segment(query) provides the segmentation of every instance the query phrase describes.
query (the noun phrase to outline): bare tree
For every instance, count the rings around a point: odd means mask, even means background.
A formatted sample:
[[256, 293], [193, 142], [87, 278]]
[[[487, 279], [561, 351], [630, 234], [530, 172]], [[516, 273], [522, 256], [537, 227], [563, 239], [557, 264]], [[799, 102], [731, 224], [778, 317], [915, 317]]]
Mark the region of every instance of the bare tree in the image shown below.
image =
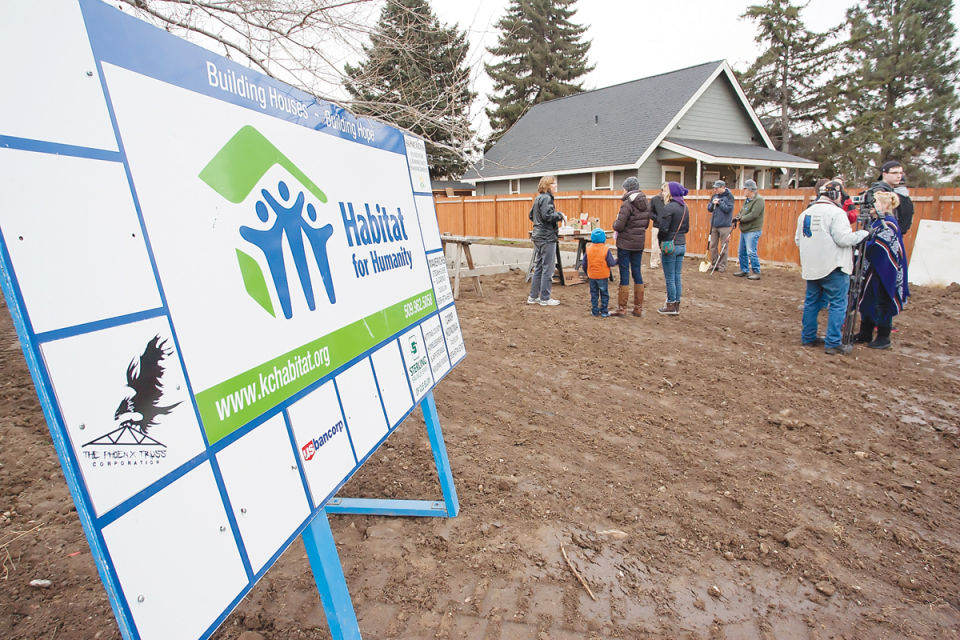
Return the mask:
[[[364, 46], [371, 41], [384, 0], [118, 0], [121, 9], [177, 35], [253, 67], [272, 77], [319, 97], [362, 112], [371, 113], [392, 125], [405, 128], [415, 121], [419, 133], [457, 129], [430, 142], [464, 157], [469, 150], [462, 145], [450, 146], [445, 140], [463, 140], [462, 123], [453, 121], [441, 108], [435, 114], [430, 104], [377, 104], [350, 97], [344, 89], [347, 80], [355, 86], [364, 78], [347, 78], [344, 66], [364, 56]], [[412, 42], [387, 43], [397, 49], [415, 49]], [[454, 95], [464, 90], [458, 84], [444, 89]], [[402, 11], [408, 10], [397, 0], [385, 0], [400, 6]], [[367, 81], [375, 83], [380, 80], [372, 75]]]

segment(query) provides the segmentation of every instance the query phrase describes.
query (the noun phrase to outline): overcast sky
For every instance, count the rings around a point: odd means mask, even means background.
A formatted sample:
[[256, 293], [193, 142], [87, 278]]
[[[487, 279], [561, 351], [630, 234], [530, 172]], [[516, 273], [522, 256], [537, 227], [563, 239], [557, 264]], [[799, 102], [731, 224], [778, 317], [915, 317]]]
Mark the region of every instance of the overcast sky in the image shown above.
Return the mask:
[[[571, 21], [588, 27], [586, 38], [592, 41], [588, 60], [597, 67], [585, 78], [584, 87], [591, 90], [720, 59], [726, 59], [735, 69], [744, 70], [761, 51], [754, 41], [754, 22], [738, 18], [751, 4], [759, 4], [761, 0], [672, 0], [665, 2], [626, 0], [581, 0], [574, 5], [576, 12]], [[493, 62], [485, 48], [496, 45], [497, 34], [496, 23], [505, 12], [510, 0], [433, 0], [432, 7], [442, 22], [457, 25], [468, 33], [471, 44], [470, 62], [479, 95], [475, 107], [478, 119], [492, 86], [483, 69], [483, 62]], [[811, 0], [801, 14], [808, 28], [820, 31], [836, 28], [843, 24], [846, 9], [854, 4], [853, 0]], [[955, 0], [951, 17], [955, 25], [960, 24], [960, 8]], [[484, 136], [489, 129], [484, 116], [480, 132]], [[960, 36], [954, 41], [960, 45]]]

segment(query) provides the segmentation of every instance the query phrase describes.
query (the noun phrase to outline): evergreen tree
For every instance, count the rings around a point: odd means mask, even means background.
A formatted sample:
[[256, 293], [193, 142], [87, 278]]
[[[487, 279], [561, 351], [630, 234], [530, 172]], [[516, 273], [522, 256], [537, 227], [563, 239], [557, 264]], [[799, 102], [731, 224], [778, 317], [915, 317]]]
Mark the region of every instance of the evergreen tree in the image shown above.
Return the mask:
[[912, 184], [923, 186], [950, 172], [959, 157], [947, 149], [957, 140], [958, 110], [960, 106], [955, 88], [960, 67], [953, 41], [957, 30], [950, 20], [952, 0], [867, 0], [848, 10], [847, 17], [850, 28], [850, 41], [846, 58], [847, 70], [834, 81], [838, 100], [829, 100], [834, 104], [830, 134], [824, 138], [822, 168], [844, 173], [862, 185], [875, 180], [883, 161], [895, 159], [903, 163]]
[[580, 41], [586, 29], [569, 21], [576, 11], [570, 7], [577, 0], [511, 0], [507, 12], [496, 25], [500, 32], [497, 46], [487, 50], [501, 60], [493, 64], [486, 64], [485, 68], [494, 85], [494, 95], [487, 96], [496, 107], [486, 110], [493, 131], [488, 140], [488, 146], [496, 141], [534, 104], [581, 92], [583, 84], [575, 82], [594, 68], [586, 62], [590, 41]]
[[[801, 7], [793, 5], [791, 0], [767, 0], [763, 5], [750, 5], [741, 17], [755, 21], [758, 27], [755, 40], [764, 50], [747, 71], [739, 76], [746, 95], [770, 134], [776, 148], [786, 153], [798, 154], [805, 146], [802, 142], [812, 123], [823, 117], [824, 109], [821, 93], [823, 71], [836, 56], [836, 47], [829, 45], [830, 34], [812, 32], [806, 28], [800, 16]], [[789, 169], [782, 176], [782, 185], [788, 184], [791, 178]], [[793, 143], [798, 135], [798, 144]]]
[[464, 66], [469, 47], [464, 33], [440, 23], [426, 0], [389, 0], [383, 8], [369, 46], [363, 46], [364, 59], [358, 66], [346, 65], [345, 87], [353, 99], [355, 113], [378, 117], [426, 138], [430, 178], [459, 177], [466, 169], [473, 133], [470, 127], [469, 110], [475, 95], [469, 88], [469, 69]]

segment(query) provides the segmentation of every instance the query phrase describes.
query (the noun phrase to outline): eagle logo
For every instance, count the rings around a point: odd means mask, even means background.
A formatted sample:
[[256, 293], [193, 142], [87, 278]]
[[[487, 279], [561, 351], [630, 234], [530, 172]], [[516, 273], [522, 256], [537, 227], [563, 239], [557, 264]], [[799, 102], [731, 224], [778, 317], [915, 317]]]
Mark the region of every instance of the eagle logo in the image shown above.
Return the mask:
[[121, 400], [114, 414], [114, 419], [120, 426], [116, 429], [84, 445], [150, 445], [166, 447], [148, 434], [149, 430], [157, 426], [159, 417], [171, 413], [181, 402], [165, 405], [159, 404], [163, 393], [162, 377], [165, 369], [162, 363], [172, 352], [167, 346], [166, 341], [155, 335], [148, 343], [140, 356], [131, 360], [126, 371], [126, 383], [132, 392]]

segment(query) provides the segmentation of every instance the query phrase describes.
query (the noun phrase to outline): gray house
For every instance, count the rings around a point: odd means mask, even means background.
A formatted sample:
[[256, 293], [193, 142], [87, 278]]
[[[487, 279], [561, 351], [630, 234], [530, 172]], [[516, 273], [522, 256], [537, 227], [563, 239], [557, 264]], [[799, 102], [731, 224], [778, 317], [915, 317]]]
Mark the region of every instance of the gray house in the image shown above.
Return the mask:
[[774, 187], [774, 174], [784, 168], [817, 169], [818, 163], [775, 150], [767, 134], [745, 96], [728, 63], [717, 61], [558, 99], [533, 106], [461, 179], [476, 186], [477, 195], [535, 192], [541, 175], [557, 175], [559, 191], [618, 189], [627, 176], [637, 176], [643, 189], [656, 189], [664, 181], [677, 181], [692, 189], [710, 187], [715, 179], [724, 179], [732, 189], [740, 187], [745, 179], [753, 178], [762, 189]]

